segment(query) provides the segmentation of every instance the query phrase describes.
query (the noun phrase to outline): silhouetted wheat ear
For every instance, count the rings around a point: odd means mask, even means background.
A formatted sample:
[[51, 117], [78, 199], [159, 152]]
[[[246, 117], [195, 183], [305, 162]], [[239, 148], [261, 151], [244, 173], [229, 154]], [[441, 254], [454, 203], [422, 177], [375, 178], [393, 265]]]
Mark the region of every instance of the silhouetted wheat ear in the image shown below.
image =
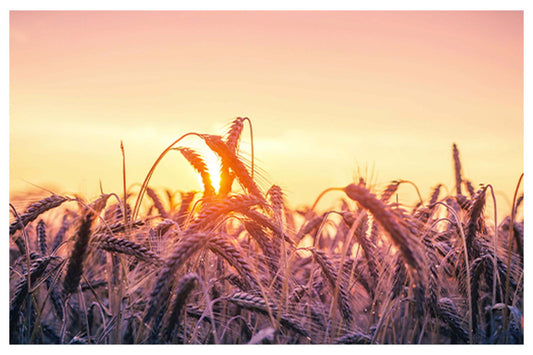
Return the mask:
[[41, 218], [38, 222], [36, 229], [36, 232], [38, 240], [39, 247], [39, 251], [43, 256], [47, 255], [47, 251], [46, 232], [46, 226], [43, 220]]
[[[28, 284], [27, 271], [26, 273], [19, 283], [15, 289], [14, 297], [12, 299], [10, 303], [10, 311], [17, 315], [19, 310], [23, 303], [28, 293]], [[32, 286], [44, 273], [50, 262], [54, 257], [42, 257], [44, 258], [39, 258], [33, 261], [29, 272], [30, 276], [30, 282]]]
[[440, 190], [442, 186], [442, 184], [438, 184], [433, 190], [433, 191], [430, 198], [429, 205], [431, 206], [437, 202], [438, 201], [438, 197], [440, 193]]
[[277, 218], [281, 221], [282, 212], [284, 203], [283, 200], [283, 195], [282, 191], [280, 187], [276, 185], [272, 185], [270, 189], [267, 191], [267, 195], [269, 196], [272, 208], [276, 217]]
[[[19, 329], [21, 308], [27, 299], [27, 297], [29, 290], [27, 271], [24, 276], [15, 288], [14, 295], [10, 303], [10, 343], [13, 344], [19, 343]], [[28, 271], [30, 275], [30, 283], [32, 287], [37, 280], [43, 275], [52, 258], [53, 257], [44, 257], [33, 261], [30, 270]]]
[[237, 243], [232, 243], [229, 239], [219, 236], [212, 236], [209, 241], [208, 246], [211, 251], [227, 260], [227, 262], [237, 270], [247, 284], [246, 287], [250, 288], [250, 285], [257, 285], [257, 281], [250, 265], [244, 256], [244, 255]]
[[158, 266], [163, 263], [162, 259], [157, 255], [143, 246], [132, 241], [118, 238], [111, 235], [102, 233], [94, 236], [91, 240], [91, 244], [97, 247], [97, 248], [111, 252], [115, 252], [133, 256], [142, 261], [154, 264]]
[[464, 211], [469, 211], [472, 205], [472, 201], [466, 196], [458, 194], [453, 197], [457, 203], [460, 208]]
[[416, 306], [419, 313], [423, 312], [423, 307], [426, 284], [426, 268], [425, 263], [421, 249], [421, 242], [411, 232], [408, 227], [402, 224], [398, 219], [395, 212], [387, 205], [378, 199], [363, 186], [350, 184], [344, 190], [348, 197], [356, 201], [364, 208], [370, 211], [375, 218], [387, 233], [395, 246], [400, 252], [403, 260], [408, 267], [408, 272], [412, 281], [410, 285], [415, 297], [417, 301]]
[[[351, 307], [349, 302], [349, 298], [347, 290], [344, 282], [338, 282], [338, 274], [335, 267], [331, 261], [328, 257], [326, 253], [320, 250], [312, 249], [313, 256], [321, 268], [331, 288], [333, 296], [337, 298], [337, 305], [342, 316], [347, 322], [351, 322], [353, 318]], [[334, 294], [336, 287], [338, 287], [338, 295]]]
[[176, 217], [177, 222], [182, 229], [184, 228], [184, 224], [187, 218], [187, 215], [190, 207], [195, 195], [196, 195], [196, 192], [188, 192], [186, 193], [180, 193], [181, 197], [180, 207], [177, 213], [177, 219]]
[[230, 273], [224, 277], [223, 280], [227, 280], [230, 284], [245, 292], [249, 290], [242, 278], [238, 275], [234, 273]]
[[237, 117], [232, 123], [226, 135], [225, 141], [227, 145], [230, 150], [235, 152], [236, 151], [244, 125], [244, 121], [246, 118]]
[[165, 219], [154, 227], [152, 228], [150, 233], [154, 232], [154, 236], [160, 237], [164, 235], [173, 227], [179, 228], [179, 224], [178, 226], [176, 221], [175, 223], [174, 221], [169, 219]]
[[161, 305], [168, 300], [172, 278], [179, 267], [196, 252], [202, 248], [209, 241], [209, 236], [205, 234], [186, 234], [183, 238], [176, 246], [172, 253], [165, 262], [160, 274], [156, 281], [153, 289], [150, 295], [150, 299], [144, 319], [145, 322], [149, 322]]
[[[94, 230], [94, 234], [107, 233], [118, 233], [123, 232], [126, 230], [126, 226], [125, 226], [123, 221], [119, 221], [117, 222], [112, 224], [104, 225], [106, 224], [101, 224]], [[138, 220], [131, 223], [130, 223], [129, 227], [135, 229], [145, 224], [142, 220]]]
[[164, 336], [168, 342], [171, 338], [174, 331], [177, 326], [179, 326], [179, 321], [180, 315], [185, 304], [187, 298], [195, 286], [199, 277], [196, 273], [188, 273], [181, 278], [177, 286], [176, 291], [176, 296], [172, 306], [170, 315], [167, 320], [164, 329]]
[[147, 195], [151, 198], [154, 203], [155, 208], [158, 210], [159, 214], [162, 218], [167, 218], [168, 215], [159, 197], [155, 191], [151, 188], [147, 186], [146, 191]]
[[[264, 314], [268, 314], [267, 308], [267, 304], [263, 298], [244, 292], [236, 292], [228, 297], [228, 301], [236, 304], [244, 308], [258, 311]], [[273, 304], [269, 303], [270, 310], [275, 314], [278, 312], [278, 308]]]
[[396, 298], [403, 295], [407, 279], [407, 273], [405, 264], [402, 259], [399, 255], [394, 257], [391, 267], [394, 267], [394, 271], [392, 279], [392, 287], [391, 292], [392, 298]]
[[109, 198], [113, 195], [111, 194], [102, 194], [102, 195], [90, 204], [89, 207], [90, 210], [94, 211], [94, 213], [99, 214], [105, 207]]
[[471, 198], [473, 198], [475, 194], [475, 191], [474, 186], [473, 186], [471, 181], [469, 180], [465, 180], [464, 182]]
[[48, 197], [30, 205], [20, 217], [20, 221], [13, 222], [10, 226], [10, 236], [12, 236], [15, 232], [23, 227], [27, 226], [27, 224], [34, 220], [43, 213], [60, 205], [69, 198], [57, 195], [53, 195]]
[[60, 244], [61, 244], [68, 229], [70, 225], [70, 223], [67, 215], [64, 215], [62, 221], [61, 226], [57, 232], [54, 238], [53, 243], [51, 247], [51, 251], [55, 251]]
[[[124, 219], [123, 208], [120, 204], [116, 203], [110, 206], [105, 210], [104, 215], [104, 219], [110, 223], [120, 222], [124, 222]], [[126, 209], [127, 220], [131, 220], [131, 208], [129, 204], [125, 204], [124, 208]]]
[[257, 222], [250, 220], [246, 220], [244, 224], [247, 232], [252, 236], [259, 246], [263, 253], [266, 258], [269, 269], [272, 276], [276, 274], [278, 270], [278, 262], [280, 251], [272, 241], [270, 237], [266, 234], [264, 230]]
[[484, 208], [485, 204], [486, 188], [483, 188], [478, 191], [474, 197], [474, 201], [470, 208], [468, 222], [465, 233], [465, 237], [469, 259], [472, 260], [480, 256], [479, 243], [476, 239], [476, 233], [480, 228], [480, 223], [482, 223], [483, 213]]
[[[278, 225], [280, 229], [282, 229], [283, 219], [283, 197], [282, 192], [280, 186], [274, 185], [267, 191], [267, 195], [270, 201], [272, 211], [270, 214], [274, 223]], [[273, 243], [275, 244], [277, 248], [281, 249], [281, 242], [282, 240], [281, 233], [278, 233], [277, 237], [273, 239]]]
[[[232, 123], [228, 131], [224, 140], [230, 152], [236, 153], [238, 145], [244, 124], [244, 121], [246, 118], [237, 117]], [[227, 195], [231, 190], [232, 185], [235, 175], [231, 173], [230, 168], [227, 161], [222, 160], [221, 163], [219, 196], [223, 197]]]
[[371, 212], [374, 217], [387, 232], [395, 246], [399, 249], [406, 263], [415, 270], [421, 270], [423, 265], [423, 260], [421, 260], [418, 252], [420, 248], [420, 243], [405, 227], [401, 225], [390, 207], [378, 199], [364, 187], [350, 183], [344, 190], [348, 197], [360, 203], [363, 207]]
[[[483, 275], [489, 276], [492, 280], [493, 270], [493, 262], [488, 254], [477, 258], [471, 262], [470, 267], [470, 276], [471, 286], [470, 284], [471, 292], [472, 318], [473, 331], [475, 333], [479, 332], [477, 328], [479, 315], [478, 308], [478, 303], [480, 300], [481, 295], [483, 291], [481, 288], [482, 278]], [[461, 283], [459, 288], [465, 288]], [[492, 286], [492, 282], [486, 284]], [[461, 292], [466, 293], [465, 290]]]
[[[235, 292], [227, 298], [228, 301], [248, 310], [255, 311], [263, 314], [268, 315], [267, 305], [264, 299], [260, 297], [244, 292]], [[280, 315], [280, 323], [286, 327], [306, 337], [310, 340], [308, 333], [294, 320], [290, 318], [286, 315]], [[278, 316], [278, 308], [273, 304], [269, 302], [268, 306], [274, 317]]]
[[439, 319], [447, 325], [450, 329], [454, 337], [459, 340], [463, 343], [468, 343], [469, 339], [468, 332], [464, 329], [462, 325], [463, 321], [452, 300], [448, 298], [442, 298], [438, 300], [437, 307], [437, 314]]
[[355, 235], [357, 242], [363, 250], [367, 263], [368, 268], [373, 281], [373, 285], [377, 285], [379, 277], [379, 273], [377, 265], [376, 249], [371, 239], [367, 238], [366, 233], [366, 229], [368, 229], [368, 217], [365, 217], [360, 226], [356, 231]]
[[185, 233], [195, 233], [208, 228], [216, 224], [218, 218], [232, 212], [238, 211], [239, 212], [244, 213], [252, 206], [259, 204], [260, 200], [254, 196], [242, 194], [228, 197], [221, 201], [215, 201], [209, 204], [205, 204], [200, 213], [188, 227]]
[[235, 174], [244, 189], [259, 199], [262, 205], [267, 205], [265, 198], [259, 188], [250, 175], [246, 167], [238, 157], [235, 152], [232, 152], [220, 136], [212, 135], [202, 135], [202, 137], [210, 149], [220, 156], [222, 163], [229, 167]]
[[86, 257], [87, 249], [91, 232], [91, 226], [95, 216], [91, 211], [85, 211], [85, 214], [77, 231], [75, 243], [70, 256], [65, 277], [63, 281], [63, 289], [65, 296], [75, 292], [79, 284], [83, 270], [83, 265]]
[[[240, 208], [238, 211], [256, 222], [263, 227], [269, 229], [275, 233], [273, 233], [275, 238], [279, 238], [283, 237], [284, 239], [289, 245], [293, 246], [296, 244], [291, 240], [290, 236], [283, 232], [279, 225], [277, 225], [275, 221], [255, 210], [249, 209], [251, 208], [245, 209]], [[280, 244], [278, 243], [273, 243], [274, 244]]]
[[63, 319], [63, 301], [57, 287], [53, 283], [51, 278], [47, 278], [46, 281], [46, 286], [49, 292], [50, 300], [53, 306], [55, 314], [57, 315], [58, 319]]
[[457, 194], [460, 195], [462, 194], [461, 189], [462, 182], [461, 163], [459, 155], [459, 151], [456, 144], [454, 143], [452, 147], [453, 151], [454, 170], [455, 172], [456, 188]]
[[392, 181], [383, 192], [380, 197], [381, 201], [386, 202], [389, 200], [392, 195], [396, 192], [399, 187], [400, 183], [400, 181], [394, 180], [396, 181]]
[[365, 334], [359, 331], [355, 331], [347, 334], [341, 337], [336, 339], [333, 344], [371, 344], [372, 340], [372, 336], [368, 334]]
[[295, 237], [295, 240], [297, 244], [305, 235], [310, 233], [318, 229], [325, 217], [325, 213], [321, 215], [313, 217], [310, 221], [309, 221], [301, 226]]
[[215, 195], [215, 190], [212, 184], [211, 178], [206, 164], [201, 155], [193, 150], [188, 148], [180, 147], [181, 148], [176, 148], [186, 159], [200, 175], [204, 186], [204, 197], [209, 197]]

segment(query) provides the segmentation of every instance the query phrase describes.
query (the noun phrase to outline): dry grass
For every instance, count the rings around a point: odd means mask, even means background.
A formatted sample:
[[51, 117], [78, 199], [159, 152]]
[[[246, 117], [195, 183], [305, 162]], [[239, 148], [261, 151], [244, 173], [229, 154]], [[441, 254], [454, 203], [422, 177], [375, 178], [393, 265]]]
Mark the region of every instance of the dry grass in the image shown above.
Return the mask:
[[[261, 186], [255, 177], [253, 163], [250, 167], [239, 157], [239, 143], [247, 118], [236, 118], [225, 136], [190, 133], [204, 141], [221, 159], [221, 189], [215, 192], [201, 155], [188, 148], [169, 146], [155, 162], [140, 189], [117, 194], [104, 194], [89, 202], [72, 197], [53, 195], [30, 204], [20, 216], [14, 208], [10, 231], [10, 343], [157, 344], [404, 344], [495, 343], [523, 343], [523, 222], [515, 219], [524, 197], [516, 194], [509, 216], [494, 218], [486, 214], [487, 204], [497, 203], [489, 198], [489, 184], [474, 191], [474, 184], [463, 175], [457, 144], [451, 147], [456, 182], [448, 196], [440, 183], [412, 209], [391, 202], [407, 180], [394, 180], [377, 196], [363, 179], [340, 188], [327, 188], [316, 200], [333, 191], [340, 195], [337, 205], [326, 211], [315, 211], [316, 204], [304, 210], [291, 210], [280, 186]], [[149, 186], [150, 177], [159, 162], [169, 150], [178, 150], [202, 177], [204, 193], [166, 190], [160, 192]]]

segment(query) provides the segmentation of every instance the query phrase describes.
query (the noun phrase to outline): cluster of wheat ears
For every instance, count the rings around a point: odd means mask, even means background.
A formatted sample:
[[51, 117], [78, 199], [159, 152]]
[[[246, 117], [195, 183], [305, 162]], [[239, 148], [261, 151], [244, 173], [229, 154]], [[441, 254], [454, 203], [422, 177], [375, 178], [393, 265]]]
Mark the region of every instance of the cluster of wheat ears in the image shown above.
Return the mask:
[[[141, 187], [102, 195], [92, 201], [54, 194], [29, 205], [21, 215], [11, 204], [13, 218], [10, 227], [10, 343], [97, 344], [336, 344], [523, 343], [523, 222], [516, 219], [524, 197], [516, 188], [509, 217], [499, 218], [496, 214], [486, 217], [485, 204], [496, 202], [491, 184], [476, 189], [463, 175], [457, 145], [452, 145], [456, 180], [453, 192], [444, 197], [442, 185], [437, 185], [430, 196], [409, 209], [391, 201], [404, 180], [393, 181], [381, 194], [372, 193], [363, 178], [342, 188], [327, 188], [309, 209], [292, 210], [286, 205], [281, 187], [273, 185], [265, 193], [254, 175], [254, 167], [239, 156], [239, 140], [247, 118], [236, 118], [224, 136], [190, 133], [173, 142], [157, 159]], [[149, 187], [150, 178], [161, 159], [171, 150], [178, 150], [202, 177], [203, 192], [156, 191]], [[201, 153], [175, 144], [188, 135], [198, 136], [220, 159], [221, 187], [216, 191]], [[338, 208], [317, 213], [315, 204], [326, 193], [339, 194]]]

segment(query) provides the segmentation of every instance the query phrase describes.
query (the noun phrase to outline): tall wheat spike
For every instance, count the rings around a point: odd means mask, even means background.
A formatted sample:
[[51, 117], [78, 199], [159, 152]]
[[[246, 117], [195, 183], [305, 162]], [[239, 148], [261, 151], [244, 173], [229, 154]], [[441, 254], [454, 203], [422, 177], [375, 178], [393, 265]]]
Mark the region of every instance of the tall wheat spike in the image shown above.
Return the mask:
[[63, 281], [63, 286], [64, 294], [68, 295], [76, 291], [80, 281], [83, 270], [83, 265], [86, 257], [86, 253], [91, 231], [91, 226], [94, 219], [94, 215], [91, 211], [86, 211], [77, 232], [75, 243], [70, 256], [65, 277]]
[[[241, 134], [244, 126], [244, 121], [248, 118], [237, 117], [232, 123], [229, 130], [226, 135], [225, 142], [230, 152], [236, 153]], [[219, 196], [226, 196], [231, 190], [232, 185], [235, 175], [231, 173], [229, 164], [227, 160], [221, 160], [221, 172], [220, 185]]]
[[459, 155], [459, 151], [457, 145], [454, 143], [452, 147], [453, 152], [453, 156], [455, 175], [456, 185], [457, 195], [462, 195], [461, 184], [462, 186], [462, 175], [461, 171], [462, 171], [461, 163]]

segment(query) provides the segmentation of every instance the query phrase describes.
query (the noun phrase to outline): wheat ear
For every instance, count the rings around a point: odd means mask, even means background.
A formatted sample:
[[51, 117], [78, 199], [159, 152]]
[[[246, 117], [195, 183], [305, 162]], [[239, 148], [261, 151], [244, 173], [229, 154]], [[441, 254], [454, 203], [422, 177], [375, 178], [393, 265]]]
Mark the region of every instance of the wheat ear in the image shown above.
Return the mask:
[[155, 208], [158, 210], [159, 214], [162, 218], [167, 218], [168, 215], [161, 201], [161, 200], [157, 194], [152, 188], [148, 187], [147, 187], [146, 191], [147, 195], [151, 198], [154, 203]]
[[204, 186], [204, 197], [210, 197], [215, 195], [215, 190], [212, 184], [211, 178], [206, 164], [200, 154], [193, 150], [188, 148], [181, 147], [179, 148], [175, 148], [175, 150], [178, 150], [187, 160], [200, 175]]
[[409, 266], [408, 271], [413, 282], [412, 286], [418, 302], [417, 306], [419, 311], [422, 312], [422, 305], [425, 292], [425, 263], [421, 251], [421, 243], [411, 232], [407, 227], [401, 224], [392, 209], [363, 186], [360, 185], [350, 184], [344, 190], [348, 197], [360, 203], [363, 207], [371, 212], [374, 217], [385, 230], [395, 246], [400, 252], [405, 263]]
[[210, 149], [220, 156], [222, 163], [228, 166], [234, 173], [245, 190], [259, 199], [263, 205], [268, 205], [262, 193], [243, 163], [238, 157], [235, 152], [230, 150], [230, 149], [222, 139], [220, 136], [212, 135], [202, 135], [202, 137]]
[[117, 238], [108, 234], [102, 233], [94, 236], [91, 240], [91, 244], [100, 249], [110, 252], [115, 252], [133, 256], [142, 261], [154, 264], [159, 267], [162, 263], [162, 261], [160, 257], [151, 251], [141, 245], [129, 240]]
[[201, 249], [209, 240], [209, 236], [204, 234], [189, 234], [184, 236], [182, 240], [177, 244], [175, 249], [166, 261], [160, 274], [156, 281], [153, 289], [150, 295], [150, 298], [146, 313], [144, 317], [144, 322], [148, 322], [153, 316], [162, 304], [167, 301], [170, 291], [170, 286], [173, 276], [179, 267], [190, 257], [197, 251]]
[[179, 326], [179, 321], [180, 315], [187, 298], [194, 288], [196, 284], [198, 279], [198, 275], [194, 273], [188, 273], [181, 278], [177, 286], [175, 299], [171, 308], [171, 312], [167, 320], [164, 333], [164, 337], [168, 340], [170, 340], [176, 326]]
[[360, 203], [363, 207], [371, 212], [374, 217], [387, 232], [395, 246], [400, 250], [405, 261], [413, 270], [422, 270], [423, 262], [418, 254], [420, 243], [405, 227], [401, 225], [390, 207], [378, 199], [364, 187], [359, 185], [349, 184], [345, 189], [347, 196]]
[[461, 187], [462, 183], [461, 167], [461, 163], [459, 155], [459, 151], [457, 146], [454, 142], [452, 148], [453, 152], [453, 156], [454, 166], [456, 185], [457, 195], [461, 195], [462, 193]]
[[47, 255], [47, 251], [46, 232], [46, 226], [43, 220], [41, 218], [38, 222], [36, 229], [36, 232], [38, 240], [39, 247], [39, 251], [43, 256]]
[[63, 283], [63, 289], [66, 296], [76, 291], [83, 271], [83, 266], [86, 256], [86, 252], [91, 232], [91, 226], [95, 215], [92, 212], [86, 211], [85, 215], [78, 229], [76, 237], [76, 241], [71, 253], [67, 267], [67, 271]]
[[64, 202], [68, 200], [68, 198], [63, 196], [53, 195], [48, 197], [30, 205], [20, 217], [20, 221], [16, 221], [11, 224], [9, 232], [11, 236], [18, 230], [25, 226], [29, 223], [34, 220], [40, 215], [45, 212], [53, 208], [60, 206]]
[[246, 287], [248, 288], [252, 285], [257, 285], [257, 281], [253, 271], [247, 260], [243, 257], [244, 253], [240, 249], [236, 243], [232, 243], [229, 239], [219, 236], [215, 236], [209, 239], [208, 247], [211, 251], [227, 260], [229, 264], [235, 268], [247, 283]]

